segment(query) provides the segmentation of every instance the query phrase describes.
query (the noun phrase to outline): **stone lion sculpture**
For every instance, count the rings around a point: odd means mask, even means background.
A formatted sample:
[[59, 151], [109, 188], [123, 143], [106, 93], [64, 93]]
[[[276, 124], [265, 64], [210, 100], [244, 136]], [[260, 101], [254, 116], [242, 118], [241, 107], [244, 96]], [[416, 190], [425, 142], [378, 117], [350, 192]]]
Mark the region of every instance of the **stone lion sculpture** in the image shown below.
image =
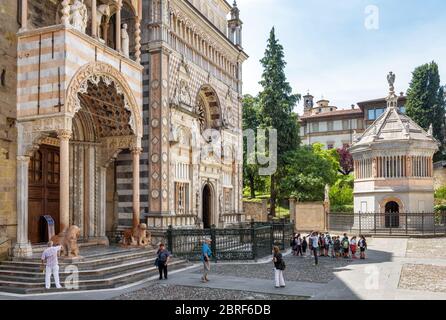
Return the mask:
[[66, 232], [62, 232], [52, 237], [51, 240], [55, 245], [62, 245], [61, 254], [69, 257], [73, 256], [78, 257], [79, 255], [79, 247], [77, 243], [78, 239], [80, 236], [80, 228], [76, 226], [70, 226]]
[[149, 231], [147, 229], [147, 225], [143, 223], [139, 224], [136, 228], [130, 229], [124, 231], [123, 244], [127, 246], [129, 245], [134, 246], [145, 246], [149, 244], [151, 240], [151, 236]]

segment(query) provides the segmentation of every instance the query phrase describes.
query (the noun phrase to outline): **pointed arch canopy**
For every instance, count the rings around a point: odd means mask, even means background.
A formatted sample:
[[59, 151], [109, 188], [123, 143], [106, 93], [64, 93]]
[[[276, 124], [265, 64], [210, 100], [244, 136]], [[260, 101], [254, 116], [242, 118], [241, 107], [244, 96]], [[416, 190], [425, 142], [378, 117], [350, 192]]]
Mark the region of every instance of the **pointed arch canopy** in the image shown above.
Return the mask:
[[101, 81], [109, 85], [113, 83], [118, 94], [123, 96], [125, 109], [131, 113], [129, 124], [135, 136], [141, 139], [143, 128], [142, 123], [141, 108], [138, 104], [136, 99], [133, 94], [131, 89], [126, 80], [119, 71], [109, 64], [102, 62], [93, 62], [85, 65], [78, 70], [71, 80], [66, 95], [65, 111], [73, 116], [81, 109], [81, 102], [79, 97], [79, 93], [87, 93], [89, 84], [98, 85]]

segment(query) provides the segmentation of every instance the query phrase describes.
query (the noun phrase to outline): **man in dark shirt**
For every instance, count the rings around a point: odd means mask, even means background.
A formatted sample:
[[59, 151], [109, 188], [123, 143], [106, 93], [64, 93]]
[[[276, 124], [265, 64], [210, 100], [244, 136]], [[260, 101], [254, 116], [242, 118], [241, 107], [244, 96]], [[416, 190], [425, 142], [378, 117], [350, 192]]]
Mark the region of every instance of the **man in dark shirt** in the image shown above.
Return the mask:
[[159, 276], [160, 274], [159, 280], [163, 280], [163, 272], [164, 274], [164, 279], [168, 280], [168, 268], [167, 270], [168, 263], [170, 259], [171, 254], [169, 252], [165, 247], [164, 243], [161, 243], [157, 252], [157, 256], [158, 256], [157, 260], [157, 264], [159, 271]]

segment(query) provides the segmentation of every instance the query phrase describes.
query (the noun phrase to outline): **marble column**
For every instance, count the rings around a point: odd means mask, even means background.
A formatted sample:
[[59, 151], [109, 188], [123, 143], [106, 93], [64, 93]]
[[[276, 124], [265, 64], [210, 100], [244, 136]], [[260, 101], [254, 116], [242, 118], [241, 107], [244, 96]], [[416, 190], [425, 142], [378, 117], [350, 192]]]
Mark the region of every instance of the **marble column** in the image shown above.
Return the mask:
[[17, 172], [16, 170], [17, 178], [17, 242], [13, 249], [13, 257], [28, 257], [32, 255], [32, 248], [30, 243], [28, 239], [28, 170], [30, 159], [30, 157], [26, 156], [17, 156]]
[[99, 171], [99, 207], [98, 236], [102, 238], [106, 238], [106, 197], [107, 183], [106, 179], [107, 173], [107, 167], [103, 166], [98, 167]]
[[71, 131], [67, 130], [60, 130], [58, 133], [58, 137], [60, 141], [60, 231], [63, 232], [69, 228], [69, 203], [70, 199], [69, 190], [69, 141], [71, 137]]
[[28, 0], [21, 0], [21, 26], [20, 31], [26, 31], [28, 28]]
[[97, 33], [97, 1], [95, 0], [91, 0], [91, 23], [92, 33], [92, 37], [97, 38], [98, 34]]
[[118, 0], [117, 4], [116, 21], [116, 27], [115, 25], [116, 32], [115, 30], [116, 36], [116, 40], [115, 38], [116, 44], [116, 51], [121, 52], [121, 14], [122, 4], [122, 0]]
[[140, 155], [143, 149], [139, 148], [132, 149], [133, 161], [133, 226], [135, 227], [140, 224]]
[[141, 20], [139, 16], [135, 17], [136, 22], [135, 25], [135, 60], [137, 63], [141, 63]]

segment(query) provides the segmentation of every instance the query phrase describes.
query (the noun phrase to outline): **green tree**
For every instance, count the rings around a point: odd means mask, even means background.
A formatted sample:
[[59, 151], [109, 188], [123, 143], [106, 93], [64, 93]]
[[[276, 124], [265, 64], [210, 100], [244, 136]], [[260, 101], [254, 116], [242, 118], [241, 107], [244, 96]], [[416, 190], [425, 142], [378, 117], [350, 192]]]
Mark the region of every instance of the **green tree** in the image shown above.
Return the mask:
[[[407, 115], [420, 125], [423, 129], [427, 130], [432, 123], [434, 137], [443, 144], [444, 142], [444, 130], [445, 108], [446, 104], [444, 94], [444, 89], [440, 84], [440, 78], [438, 66], [435, 62], [432, 62], [418, 67], [414, 70], [412, 79], [407, 94], [408, 98], [407, 105]], [[436, 155], [437, 160], [441, 154], [440, 153]]]
[[278, 194], [278, 183], [283, 176], [284, 161], [288, 153], [297, 149], [300, 143], [297, 116], [293, 111], [296, 104], [300, 99], [300, 95], [296, 94], [292, 94], [292, 89], [285, 76], [285, 69], [286, 63], [284, 57], [284, 50], [275, 35], [275, 28], [272, 28], [265, 53], [264, 58], [260, 61], [264, 69], [260, 83], [263, 88], [259, 95], [261, 111], [260, 116], [262, 127], [276, 129], [277, 131], [277, 172], [271, 175], [270, 194], [271, 200], [271, 214], [275, 216], [276, 201]]
[[[248, 139], [244, 142], [243, 157], [243, 171], [244, 185], [249, 186], [250, 192], [250, 197], [255, 199], [256, 195], [256, 191], [264, 182], [262, 178], [258, 173], [259, 169], [258, 165], [252, 163], [257, 159], [255, 159], [256, 153], [248, 155]], [[259, 104], [258, 98], [251, 95], [245, 95], [243, 98], [243, 130], [245, 131], [250, 129], [256, 131], [256, 129], [260, 127]], [[248, 161], [253, 159], [254, 161]], [[254, 159], [249, 158], [253, 157]]]
[[303, 146], [292, 152], [288, 152], [284, 160], [284, 173], [285, 177], [282, 179], [278, 189], [281, 197], [288, 197], [292, 196], [296, 197], [301, 201], [323, 201], [325, 188], [326, 184], [331, 185], [336, 181], [338, 164], [336, 166], [327, 154], [323, 155], [311, 146]]
[[329, 193], [331, 212], [352, 212], [353, 208], [353, 204], [354, 198], [353, 194], [354, 186], [354, 175], [347, 175], [339, 174], [337, 180], [331, 188]]

